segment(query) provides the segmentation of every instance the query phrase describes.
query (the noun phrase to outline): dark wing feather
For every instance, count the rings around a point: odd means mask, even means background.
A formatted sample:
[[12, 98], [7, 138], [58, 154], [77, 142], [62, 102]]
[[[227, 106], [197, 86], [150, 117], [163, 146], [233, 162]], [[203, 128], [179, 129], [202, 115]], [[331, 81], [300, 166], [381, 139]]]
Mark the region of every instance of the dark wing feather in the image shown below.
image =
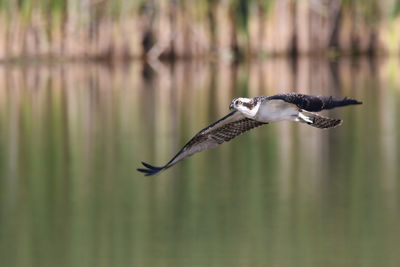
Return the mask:
[[280, 99], [286, 102], [291, 103], [297, 105], [301, 109], [313, 112], [317, 112], [326, 109], [331, 109], [337, 107], [351, 105], [361, 104], [363, 103], [354, 99], [346, 97], [340, 98], [329, 96], [330, 97], [322, 96], [315, 96], [302, 94], [292, 93], [288, 93], [286, 94], [280, 94], [272, 96], [267, 97], [266, 99]]
[[153, 175], [161, 171], [170, 167], [179, 161], [196, 153], [213, 148], [238, 136], [258, 126], [265, 124], [245, 117], [239, 112], [233, 111], [224, 117], [203, 129], [192, 138], [169, 162], [164, 166], [160, 167], [156, 167], [146, 163], [142, 162], [146, 169], [136, 169], [139, 171], [145, 173], [146, 176]]

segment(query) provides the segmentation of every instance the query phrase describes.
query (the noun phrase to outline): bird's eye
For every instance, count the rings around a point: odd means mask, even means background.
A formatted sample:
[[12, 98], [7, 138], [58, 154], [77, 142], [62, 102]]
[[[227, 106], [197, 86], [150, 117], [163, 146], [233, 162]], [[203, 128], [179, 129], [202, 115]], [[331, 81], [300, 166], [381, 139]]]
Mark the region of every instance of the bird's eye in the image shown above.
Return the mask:
[[242, 103], [239, 99], [237, 102], [236, 100], [236, 105], [241, 105]]

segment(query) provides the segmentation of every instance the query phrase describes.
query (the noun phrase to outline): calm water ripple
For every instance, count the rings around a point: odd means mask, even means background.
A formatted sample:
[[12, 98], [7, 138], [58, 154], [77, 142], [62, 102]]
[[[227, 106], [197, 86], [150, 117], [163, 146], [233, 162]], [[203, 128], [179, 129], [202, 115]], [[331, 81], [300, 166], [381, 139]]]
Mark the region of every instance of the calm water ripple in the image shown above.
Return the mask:
[[[183, 63], [170, 66], [162, 63], [152, 67], [139, 64], [108, 66], [91, 64], [39, 65], [0, 65], [0, 228], [0, 256], [5, 266], [326, 266], [399, 266], [400, 222], [400, 163], [400, 97], [400, 65], [396, 58], [371, 61], [366, 60], [329, 62], [321, 60], [300, 59], [296, 62], [279, 59], [234, 66], [226, 64]], [[323, 130], [288, 122], [266, 125], [217, 148], [191, 157], [155, 177], [145, 177], [136, 171], [142, 161], [162, 165], [197, 131], [227, 113], [231, 98], [239, 96], [269, 95], [289, 91], [321, 95], [349, 96], [362, 100], [365, 105], [334, 110], [328, 115], [344, 119], [342, 126], [331, 130]]]

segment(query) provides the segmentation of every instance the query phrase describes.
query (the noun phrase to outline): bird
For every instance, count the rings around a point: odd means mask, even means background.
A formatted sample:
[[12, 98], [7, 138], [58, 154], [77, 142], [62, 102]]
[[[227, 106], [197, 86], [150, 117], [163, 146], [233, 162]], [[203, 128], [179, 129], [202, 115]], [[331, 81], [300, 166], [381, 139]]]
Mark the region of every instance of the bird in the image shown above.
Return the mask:
[[330, 96], [318, 96], [295, 93], [285, 93], [269, 96], [259, 96], [251, 98], [241, 97], [233, 99], [228, 108], [233, 111], [200, 131], [184, 145], [182, 149], [164, 166], [157, 167], [144, 162], [141, 162], [145, 168], [138, 168], [137, 170], [147, 176], [153, 175], [174, 165], [178, 162], [196, 153], [216, 147], [250, 130], [270, 123], [282, 121], [292, 121], [306, 124], [317, 128], [324, 129], [333, 128], [341, 125], [342, 119], [328, 118], [315, 113], [321, 111], [349, 105], [359, 105], [363, 103], [355, 99], [346, 97], [342, 98]]

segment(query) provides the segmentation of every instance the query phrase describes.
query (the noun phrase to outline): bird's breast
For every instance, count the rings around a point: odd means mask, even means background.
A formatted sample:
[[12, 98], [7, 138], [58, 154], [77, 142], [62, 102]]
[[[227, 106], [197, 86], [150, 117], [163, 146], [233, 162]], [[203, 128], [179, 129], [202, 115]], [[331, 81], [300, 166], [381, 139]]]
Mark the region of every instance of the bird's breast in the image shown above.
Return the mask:
[[282, 100], [277, 100], [267, 100], [263, 102], [260, 106], [256, 115], [256, 120], [263, 122], [276, 122], [286, 120], [295, 120], [299, 112], [297, 106], [286, 102]]

